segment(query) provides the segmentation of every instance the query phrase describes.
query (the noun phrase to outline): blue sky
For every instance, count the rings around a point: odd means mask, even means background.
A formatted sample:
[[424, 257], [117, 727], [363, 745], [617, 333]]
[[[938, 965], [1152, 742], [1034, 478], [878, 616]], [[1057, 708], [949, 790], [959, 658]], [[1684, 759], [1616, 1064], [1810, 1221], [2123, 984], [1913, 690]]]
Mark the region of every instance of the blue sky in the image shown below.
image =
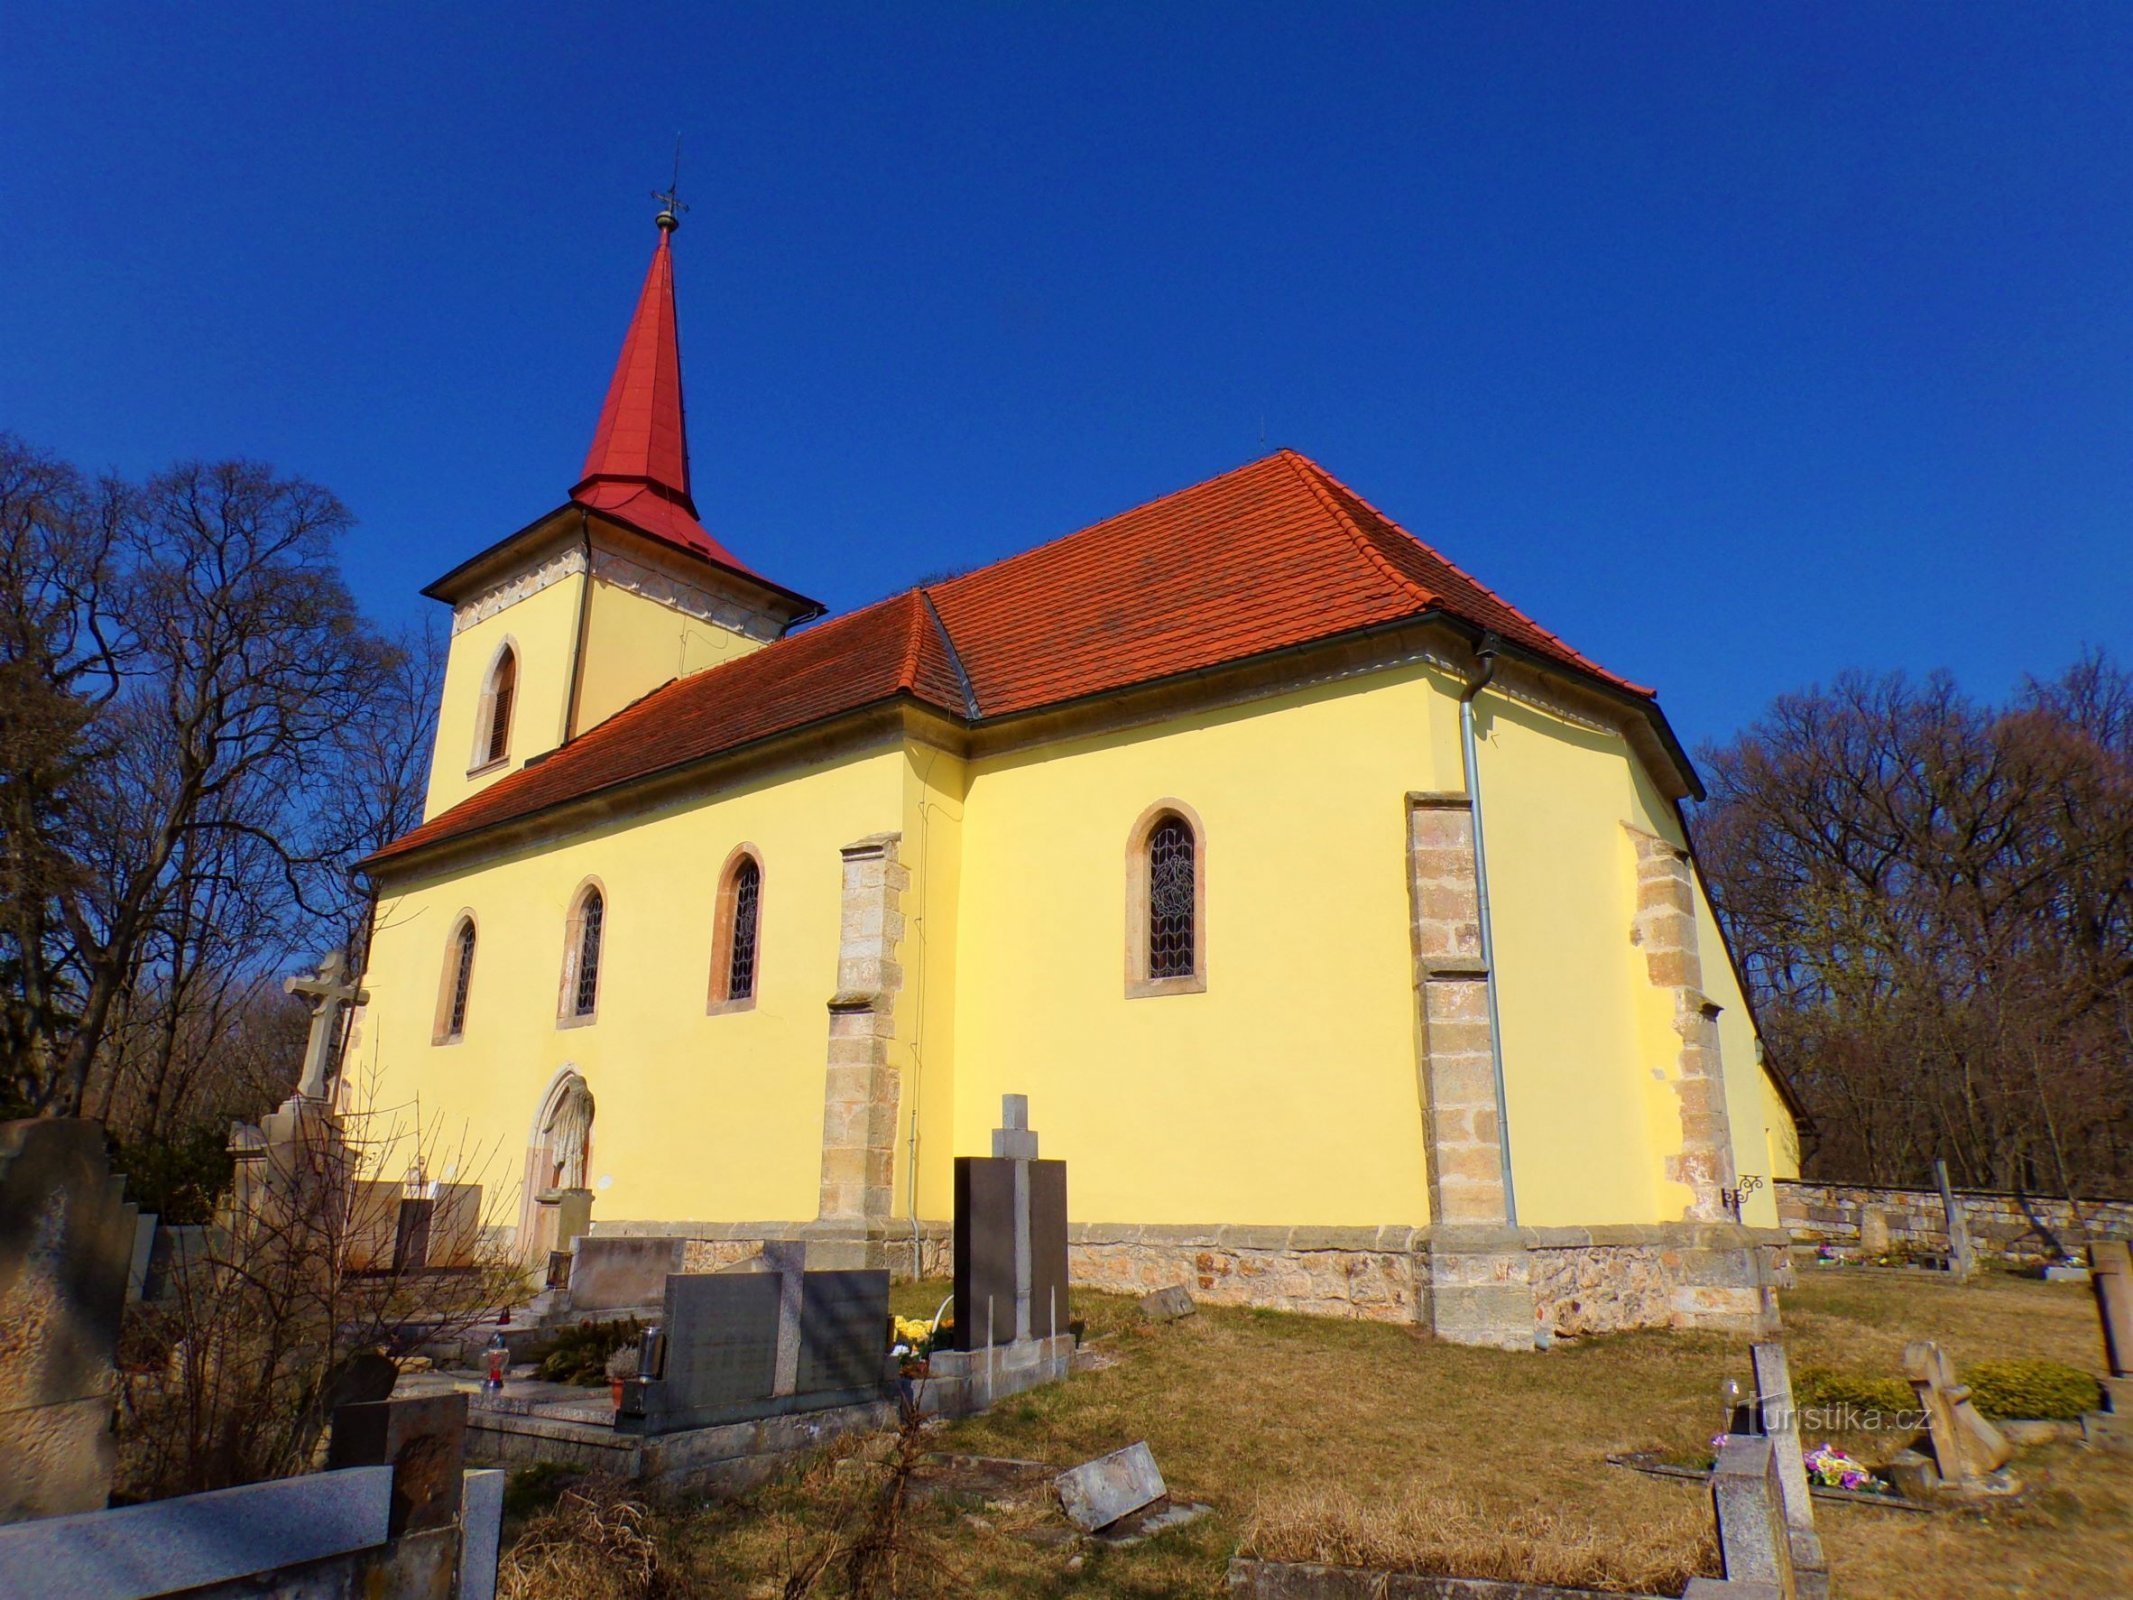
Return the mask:
[[1034, 543], [1286, 444], [1306, 452], [1585, 651], [1660, 690], [1687, 741], [1725, 735], [1777, 693], [1849, 667], [1951, 668], [1989, 695], [2096, 642], [2133, 658], [2133, 16], [2127, 5], [819, 6], [170, 7], [17, 6], [0, 36], [0, 424], [88, 465], [141, 473], [178, 456], [252, 455], [331, 485], [362, 519], [347, 562], [365, 607], [390, 622], [421, 615], [420, 584], [558, 501], [575, 477], [649, 249], [675, 130], [686, 134], [677, 265], [697, 497], [707, 525], [757, 567], [840, 608]]

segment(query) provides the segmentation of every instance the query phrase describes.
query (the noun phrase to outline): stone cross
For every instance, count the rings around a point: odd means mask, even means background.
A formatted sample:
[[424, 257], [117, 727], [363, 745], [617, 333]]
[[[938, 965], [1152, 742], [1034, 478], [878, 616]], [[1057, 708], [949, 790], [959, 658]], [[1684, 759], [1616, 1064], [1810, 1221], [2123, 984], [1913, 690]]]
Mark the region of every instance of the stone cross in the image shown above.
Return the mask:
[[1014, 1239], [1015, 1337], [1018, 1341], [1031, 1337], [1031, 1306], [1033, 1273], [1030, 1226], [1029, 1162], [1038, 1158], [1038, 1135], [1028, 1127], [1028, 1097], [1022, 1093], [1002, 1095], [1002, 1126], [992, 1133], [993, 1157], [1014, 1161]]
[[1684, 1592], [1684, 1600], [1792, 1600], [1799, 1594], [1781, 1498], [1775, 1441], [1769, 1438], [1727, 1435], [1710, 1480], [1725, 1578], [1694, 1578]]
[[1781, 1507], [1790, 1543], [1793, 1568], [1802, 1573], [1825, 1572], [1827, 1565], [1815, 1526], [1785, 1346], [1778, 1342], [1757, 1342], [1750, 1347], [1762, 1433], [1772, 1441]]
[[1936, 1343], [1920, 1340], [1907, 1344], [1903, 1360], [1905, 1373], [1926, 1416], [1932, 1447], [1942, 1479], [1952, 1484], [1975, 1480], [2001, 1467], [2012, 1457], [2013, 1447], [1998, 1429], [1974, 1409], [1970, 1388], [1957, 1382], [1953, 1364]]
[[1945, 1161], [1937, 1158], [1934, 1164], [1935, 1177], [1944, 1208], [1949, 1242], [1949, 1264], [1951, 1273], [1959, 1279], [1968, 1279], [1975, 1270], [1975, 1253], [1963, 1207], [1954, 1195]]
[[2104, 1241], [2088, 1245], [2088, 1255], [2092, 1288], [2098, 1304], [2110, 1375], [2117, 1378], [2133, 1378], [2133, 1248], [2124, 1241]]
[[327, 1095], [327, 1085], [338, 1040], [341, 1007], [348, 1003], [367, 1005], [368, 993], [348, 977], [345, 954], [337, 949], [326, 954], [314, 975], [284, 979], [284, 992], [312, 999], [313, 1007], [304, 1066], [296, 1094], [302, 1099], [323, 1100]]

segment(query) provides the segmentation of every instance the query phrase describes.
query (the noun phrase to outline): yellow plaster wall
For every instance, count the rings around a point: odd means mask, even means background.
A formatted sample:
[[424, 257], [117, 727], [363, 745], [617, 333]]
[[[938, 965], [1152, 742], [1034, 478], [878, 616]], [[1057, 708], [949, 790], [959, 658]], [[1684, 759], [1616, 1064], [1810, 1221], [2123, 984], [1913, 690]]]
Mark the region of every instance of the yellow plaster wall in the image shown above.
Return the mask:
[[[457, 1140], [461, 1129], [490, 1154], [480, 1178], [491, 1191], [516, 1189], [537, 1104], [559, 1067], [572, 1066], [585, 1075], [597, 1103], [590, 1170], [596, 1220], [808, 1220], [817, 1213], [829, 996], [836, 986], [843, 843], [897, 827], [905, 800], [906, 758], [893, 747], [828, 763], [643, 816], [596, 825], [547, 850], [527, 849], [469, 868], [450, 880], [384, 886], [367, 982], [372, 998], [350, 1053], [352, 1083], [372, 1081], [378, 1107], [422, 1110], [426, 1123]], [[758, 1003], [751, 1011], [706, 1015], [716, 877], [733, 846], [746, 840], [761, 850], [764, 874]], [[597, 1022], [557, 1025], [566, 911], [588, 875], [601, 878], [608, 897]], [[463, 906], [477, 916], [477, 954], [463, 1043], [433, 1046], [431, 1034], [448, 939]]]
[[1514, 1183], [1520, 1224], [1536, 1227], [1650, 1221], [1679, 1216], [1689, 1191], [1668, 1203], [1660, 1160], [1679, 1145], [1679, 1110], [1670, 1082], [1678, 1049], [1670, 998], [1648, 986], [1642, 954], [1629, 941], [1636, 901], [1634, 846], [1624, 824], [1664, 834], [1651, 793], [1624, 741], [1494, 693], [1477, 704], [1477, 755], [1488, 857]]
[[[572, 575], [453, 635], [449, 646], [425, 806], [425, 818], [435, 816], [522, 765], [528, 757], [555, 748], [561, 741], [576, 628], [576, 605], [582, 578]], [[509, 639], [518, 653], [518, 679], [512, 715], [509, 759], [495, 769], [470, 778], [469, 769], [475, 746], [475, 726], [487, 675], [501, 645]]]
[[[1372, 675], [1367, 694], [1353, 682], [971, 764], [963, 825], [955, 1026], [955, 1125], [952, 1153], [988, 1153], [1002, 1092], [1027, 1092], [1043, 1152], [1070, 1161], [1070, 1214], [1079, 1221], [1368, 1225], [1427, 1219], [1405, 864], [1406, 793], [1459, 786], [1456, 748], [1442, 725], [1447, 700], [1419, 667]], [[1146, 807], [1165, 796], [1190, 804], [1206, 827], [1207, 992], [1125, 999], [1125, 855], [1130, 831]]]
[[593, 585], [587, 632], [586, 662], [580, 689], [579, 729], [589, 729], [658, 686], [760, 648], [759, 642], [708, 621], [691, 616], [596, 576]]
[[905, 981], [897, 1008], [897, 1042], [891, 1054], [902, 1070], [894, 1211], [899, 1217], [912, 1215], [909, 1161], [913, 1118], [917, 1119], [917, 1216], [941, 1220], [953, 1215], [953, 1155], [989, 1152], [990, 1148], [956, 1146], [956, 1024], [963, 830], [968, 769], [964, 760], [925, 743], [907, 745], [900, 858], [911, 874], [911, 886], [904, 897], [905, 937], [899, 953]]
[[1797, 1137], [1793, 1122], [1759, 1057], [1755, 1028], [1722, 941], [1722, 937], [1699, 873], [1695, 883], [1698, 937], [1704, 992], [1723, 1008], [1718, 1019], [1722, 1052], [1726, 1065], [1726, 1100], [1737, 1176], [1757, 1175], [1764, 1182], [1743, 1201], [1742, 1220], [1757, 1227], [1779, 1226], [1772, 1177], [1794, 1178], [1798, 1170]]

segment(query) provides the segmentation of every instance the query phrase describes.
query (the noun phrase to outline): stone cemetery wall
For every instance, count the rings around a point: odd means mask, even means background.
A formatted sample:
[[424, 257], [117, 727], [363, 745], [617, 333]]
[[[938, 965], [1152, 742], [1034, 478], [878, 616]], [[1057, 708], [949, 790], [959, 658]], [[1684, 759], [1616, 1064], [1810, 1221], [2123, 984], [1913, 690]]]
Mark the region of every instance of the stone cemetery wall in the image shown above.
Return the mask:
[[[1861, 1247], [1861, 1211], [1871, 1208], [1881, 1212], [1891, 1248], [1945, 1253], [1949, 1246], [1945, 1214], [1938, 1190], [1776, 1181], [1774, 1187], [1780, 1222], [1795, 1243]], [[2065, 1199], [1957, 1189], [1974, 1243], [1979, 1252], [2010, 1261], [2032, 1263], [2053, 1259], [2055, 1253], [2044, 1229], [2055, 1235], [2062, 1247], [2073, 1248], [2083, 1240]], [[2090, 1238], [2133, 1239], [2133, 1200], [2084, 1201], [2081, 1214]]]

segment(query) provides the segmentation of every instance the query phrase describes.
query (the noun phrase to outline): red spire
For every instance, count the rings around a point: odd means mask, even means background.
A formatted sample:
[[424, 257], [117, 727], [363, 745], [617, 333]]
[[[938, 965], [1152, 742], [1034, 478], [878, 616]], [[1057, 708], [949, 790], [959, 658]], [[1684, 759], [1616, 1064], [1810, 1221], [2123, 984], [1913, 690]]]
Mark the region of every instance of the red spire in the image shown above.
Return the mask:
[[700, 526], [691, 495], [670, 242], [677, 220], [670, 209], [659, 216], [660, 235], [607, 395], [573, 500], [618, 519], [651, 536], [742, 570], [749, 571]]

